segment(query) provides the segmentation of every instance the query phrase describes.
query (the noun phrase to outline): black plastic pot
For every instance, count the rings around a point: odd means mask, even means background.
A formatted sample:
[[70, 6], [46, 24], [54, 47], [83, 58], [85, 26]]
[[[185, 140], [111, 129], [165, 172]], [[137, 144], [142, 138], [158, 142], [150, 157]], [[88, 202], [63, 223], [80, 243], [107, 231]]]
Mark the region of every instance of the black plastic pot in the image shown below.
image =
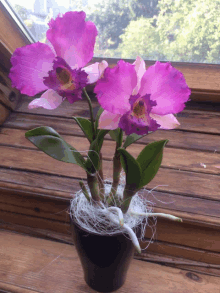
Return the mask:
[[110, 236], [103, 236], [89, 232], [81, 228], [70, 218], [71, 225], [71, 229], [74, 243], [78, 253], [84, 272], [84, 278], [87, 284], [93, 289], [99, 292], [111, 292], [120, 288], [125, 282], [128, 269], [134, 254], [134, 247], [128, 235], [120, 233]]

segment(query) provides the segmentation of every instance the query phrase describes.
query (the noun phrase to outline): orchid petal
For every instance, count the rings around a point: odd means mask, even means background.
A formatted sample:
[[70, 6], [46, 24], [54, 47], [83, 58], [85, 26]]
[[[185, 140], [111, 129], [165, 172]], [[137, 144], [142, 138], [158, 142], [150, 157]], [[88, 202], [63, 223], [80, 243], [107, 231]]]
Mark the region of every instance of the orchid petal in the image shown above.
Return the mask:
[[96, 85], [94, 91], [97, 95], [97, 98], [101, 106], [106, 110], [112, 113], [117, 114], [122, 114], [122, 115], [131, 109], [130, 105], [129, 100], [134, 88], [137, 83], [137, 76], [134, 65], [132, 65], [122, 60], [120, 60], [114, 68], [106, 68], [104, 72], [104, 77], [98, 80]]
[[45, 109], [52, 110], [57, 108], [63, 101], [63, 97], [62, 97], [53, 90], [51, 89], [50, 89], [43, 93], [41, 97], [33, 100], [28, 106], [29, 109], [33, 109], [35, 108], [42, 107]]
[[26, 95], [33, 96], [47, 88], [43, 82], [43, 77], [47, 75], [49, 70], [51, 70], [53, 65], [53, 59], [56, 57], [48, 45], [38, 42], [36, 43], [19, 48], [16, 49], [11, 59], [12, 67], [9, 76], [12, 81], [12, 86], [20, 90], [21, 93]]
[[83, 68], [83, 69], [88, 75], [88, 84], [91, 84], [95, 82], [100, 78], [101, 78], [103, 74], [105, 69], [108, 67], [108, 64], [104, 59], [101, 63], [97, 62], [93, 64]]
[[157, 123], [160, 124], [160, 129], [173, 129], [179, 126], [180, 124], [174, 115], [170, 114], [169, 114], [162, 116], [156, 114], [150, 113], [150, 117], [155, 120], [156, 120]]
[[136, 60], [133, 64], [135, 65], [135, 69], [137, 74], [137, 84], [134, 90], [133, 91], [132, 95], [137, 95], [140, 88], [141, 80], [146, 70], [145, 62], [144, 61], [141, 57], [137, 56]]
[[142, 96], [146, 94], [151, 94], [151, 100], [157, 101], [157, 105], [151, 111], [156, 114], [163, 115], [174, 113], [178, 113], [184, 109], [185, 105], [184, 103], [188, 101], [191, 92], [186, 83], [183, 74], [168, 63], [164, 63], [156, 62], [154, 65], [149, 67], [143, 76], [141, 81], [141, 85], [139, 93]]
[[95, 41], [97, 34], [97, 30], [95, 24], [89, 21], [85, 21], [86, 13], [84, 12], [71, 11], [66, 13], [62, 16], [58, 16], [55, 20], [52, 19], [49, 23], [49, 28], [47, 32], [47, 38], [53, 46], [56, 52], [57, 56], [62, 57], [71, 67], [76, 68], [81, 68], [85, 66], [93, 57]]
[[120, 114], [113, 114], [105, 110], [104, 110], [99, 119], [99, 129], [104, 129], [113, 130], [117, 128], [118, 128], [118, 126], [121, 116]]

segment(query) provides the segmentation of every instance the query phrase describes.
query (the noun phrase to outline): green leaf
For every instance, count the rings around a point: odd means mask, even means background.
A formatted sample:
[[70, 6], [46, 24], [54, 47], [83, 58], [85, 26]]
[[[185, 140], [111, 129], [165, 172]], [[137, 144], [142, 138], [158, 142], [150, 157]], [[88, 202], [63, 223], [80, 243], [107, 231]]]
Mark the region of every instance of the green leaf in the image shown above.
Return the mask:
[[91, 143], [90, 148], [90, 150], [95, 150], [99, 153], [101, 149], [105, 135], [109, 132], [109, 130], [101, 129], [100, 129], [95, 140]]
[[69, 163], [77, 164], [87, 171], [86, 168], [85, 162], [86, 164], [86, 162], [83, 157], [77, 150], [62, 139], [62, 138], [53, 128], [49, 127], [38, 127], [25, 133], [26, 138], [30, 141], [41, 150], [47, 154], [55, 159]]
[[123, 145], [123, 149], [124, 147], [125, 149], [130, 145], [136, 141], [142, 138], [151, 133], [153, 132], [151, 131], [152, 132], [148, 132], [148, 134], [143, 135], [139, 135], [135, 133], [132, 134], [126, 137], [126, 139]]
[[158, 171], [162, 161], [163, 151], [163, 149], [168, 140], [161, 140], [147, 145], [138, 156], [137, 161], [139, 163], [141, 170], [141, 176], [139, 188], [141, 188], [148, 184], [155, 176]]
[[[33, 144], [36, 144], [32, 141], [34, 141], [34, 137], [41, 136], [51, 136], [59, 138], [63, 140], [63, 139], [60, 135], [60, 134], [56, 132], [53, 128], [46, 126], [41, 126], [43, 127], [38, 127], [34, 129], [30, 130], [25, 133], [25, 137], [30, 140]], [[73, 149], [75, 150], [71, 145], [65, 142], [68, 146], [68, 147]], [[41, 148], [37, 146], [39, 149]]]
[[57, 137], [61, 137], [53, 128], [45, 126], [41, 126], [43, 127], [38, 127], [34, 129], [30, 130], [25, 133], [25, 137], [28, 138], [33, 136], [42, 135], [40, 136], [45, 135], [51, 135]]
[[90, 173], [94, 173], [99, 170], [100, 161], [99, 158], [99, 154], [103, 143], [104, 137], [109, 131], [110, 130], [99, 130], [99, 131], [95, 140], [91, 143], [89, 152], [88, 153], [88, 158], [86, 162], [86, 166]]
[[88, 157], [86, 161], [86, 168], [90, 174], [94, 174], [95, 173], [99, 170], [100, 164], [99, 154], [94, 150], [89, 150], [88, 153]]
[[130, 189], [134, 190], [138, 189], [138, 187], [140, 184], [141, 173], [141, 169], [139, 164], [132, 155], [128, 153], [125, 149], [119, 148], [118, 151], [119, 152], [121, 156], [121, 160], [122, 166], [126, 174], [126, 185], [128, 185]]
[[117, 144], [118, 144], [118, 147], [121, 147], [123, 140], [123, 130], [119, 128], [119, 132]]
[[100, 107], [97, 113], [95, 121], [95, 127], [96, 133], [98, 128], [99, 119], [101, 115], [104, 110], [102, 107]]
[[134, 133], [126, 137], [126, 139], [123, 145], [123, 148], [126, 148], [134, 142], [143, 137], [144, 136], [140, 135]]
[[89, 141], [91, 143], [93, 139], [93, 133], [91, 121], [85, 118], [79, 117], [73, 117], [73, 118], [82, 130]]
[[118, 146], [121, 146], [123, 139], [123, 131], [119, 128], [118, 128], [114, 130], [110, 130], [109, 135], [110, 133], [111, 138], [117, 142]]
[[117, 134], [118, 136], [117, 132], [118, 134], [118, 129], [114, 129], [116, 130], [110, 130], [109, 133], [112, 139], [116, 141], [117, 141]]

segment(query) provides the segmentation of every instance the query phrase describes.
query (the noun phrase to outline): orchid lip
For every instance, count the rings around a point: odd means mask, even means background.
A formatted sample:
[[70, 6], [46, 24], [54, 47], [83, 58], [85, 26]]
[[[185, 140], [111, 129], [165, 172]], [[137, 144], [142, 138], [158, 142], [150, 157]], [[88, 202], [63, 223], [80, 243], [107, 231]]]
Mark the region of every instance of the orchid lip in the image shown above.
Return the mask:
[[60, 74], [63, 69], [64, 68], [58, 67], [56, 69], [56, 73], [59, 74]]
[[53, 68], [52, 70], [48, 72], [48, 77], [44, 77], [44, 84], [49, 88], [54, 90], [60, 95], [63, 97], [67, 98], [70, 103], [72, 103], [77, 100], [81, 99], [82, 89], [82, 88], [86, 86], [86, 85], [88, 81], [87, 76], [89, 75], [80, 68], [78, 69], [73, 69], [69, 66], [65, 60], [60, 57], [56, 57], [53, 62]]
[[146, 116], [147, 106], [142, 99], [139, 98], [135, 101], [137, 102], [134, 102], [133, 106], [133, 110], [131, 114], [131, 118], [133, 119], [134, 117], [140, 122], [141, 120], [145, 122], [148, 126], [149, 122], [148, 124], [148, 119], [146, 119]]
[[61, 83], [60, 88], [62, 90], [74, 90], [75, 88], [74, 82], [72, 78], [71, 73], [65, 68], [57, 67], [56, 70], [56, 75], [60, 83]]
[[119, 122], [119, 127], [123, 129], [127, 135], [131, 134], [132, 133], [136, 133], [141, 135], [146, 134], [150, 131], [155, 131], [160, 126], [155, 120], [150, 117], [150, 113], [152, 109], [156, 104], [156, 102], [151, 100], [150, 99], [150, 95], [148, 94], [141, 97], [138, 93], [138, 95], [131, 96], [129, 101], [131, 106], [131, 110], [121, 117], [120, 121]]

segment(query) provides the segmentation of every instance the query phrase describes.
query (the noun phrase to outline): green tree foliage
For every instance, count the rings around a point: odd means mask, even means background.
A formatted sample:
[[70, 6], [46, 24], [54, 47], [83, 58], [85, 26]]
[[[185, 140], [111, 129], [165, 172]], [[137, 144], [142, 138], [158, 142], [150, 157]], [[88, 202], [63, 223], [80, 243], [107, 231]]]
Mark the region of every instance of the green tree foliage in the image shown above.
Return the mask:
[[120, 51], [123, 58], [135, 58], [136, 55], [140, 55], [146, 59], [194, 62], [220, 63], [220, 12], [220, 1], [214, 0], [160, 0], [158, 4], [159, 14], [149, 19], [141, 17], [139, 19], [131, 21], [124, 31], [124, 35], [121, 35], [122, 42], [119, 46], [118, 51]]
[[130, 21], [142, 16], [147, 17], [145, 18], [151, 17], [157, 13], [157, 7], [158, 0], [107, 0], [101, 2], [97, 6], [96, 4], [96, 9], [87, 15], [89, 20], [93, 21], [96, 25], [99, 31], [98, 46], [99, 50], [116, 49], [121, 41], [119, 36], [123, 33], [123, 29], [127, 27]]
[[157, 30], [154, 25], [154, 19], [151, 18], [149, 19], [141, 17], [137, 20], [130, 22], [123, 35], [121, 35], [122, 42], [119, 46], [117, 51], [119, 55], [123, 58], [128, 58], [135, 59], [139, 55], [144, 59], [161, 60], [165, 60], [165, 56], [163, 53], [163, 48], [160, 40], [160, 36]]

